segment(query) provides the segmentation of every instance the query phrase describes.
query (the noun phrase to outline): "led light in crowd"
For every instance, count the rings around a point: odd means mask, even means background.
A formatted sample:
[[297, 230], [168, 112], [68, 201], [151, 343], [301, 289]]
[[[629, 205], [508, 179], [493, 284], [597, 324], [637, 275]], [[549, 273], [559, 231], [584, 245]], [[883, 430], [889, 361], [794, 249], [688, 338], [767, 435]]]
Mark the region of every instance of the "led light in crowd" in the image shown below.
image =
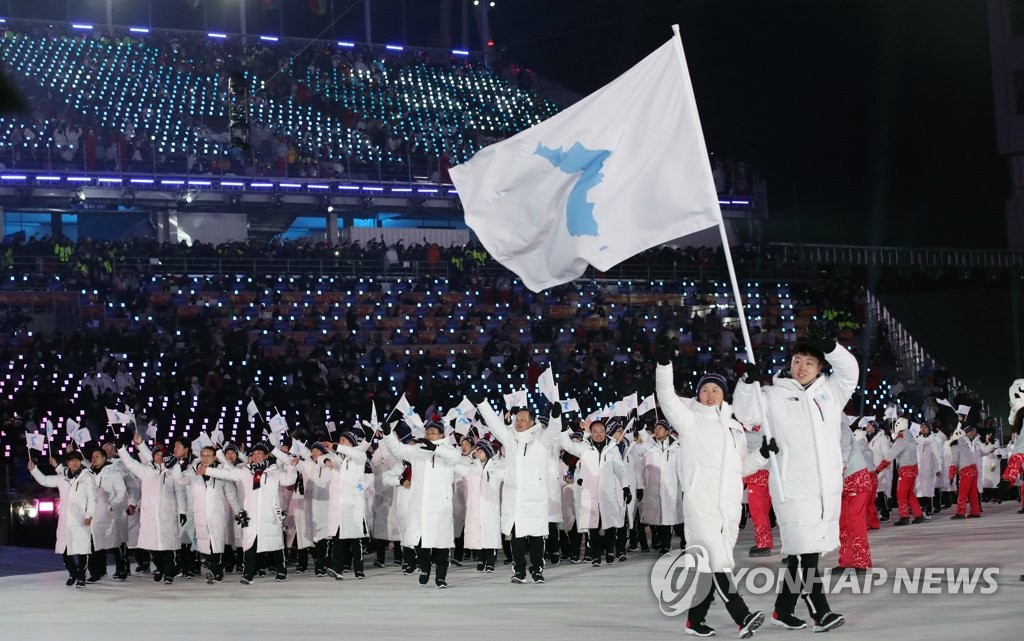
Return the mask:
[[260, 38], [261, 41], [274, 42], [278, 42], [279, 38], [276, 36], [261, 35]]
[[88, 24], [78, 23], [74, 23], [71, 25], [73, 29], [82, 30], [92, 30], [94, 25]]
[[386, 45], [386, 49], [393, 51], [403, 51], [405, 47], [398, 45], [392, 45], [388, 44], [390, 45]]
[[210, 32], [209, 34], [208, 32], [208, 37], [212, 38], [221, 39], [226, 39], [227, 35], [223, 33]]
[[343, 41], [339, 41], [337, 44], [342, 47], [351, 48], [355, 47], [355, 44], [351, 42]]
[[129, 31], [133, 33], [146, 34], [150, 34], [150, 29], [145, 27], [130, 27]]

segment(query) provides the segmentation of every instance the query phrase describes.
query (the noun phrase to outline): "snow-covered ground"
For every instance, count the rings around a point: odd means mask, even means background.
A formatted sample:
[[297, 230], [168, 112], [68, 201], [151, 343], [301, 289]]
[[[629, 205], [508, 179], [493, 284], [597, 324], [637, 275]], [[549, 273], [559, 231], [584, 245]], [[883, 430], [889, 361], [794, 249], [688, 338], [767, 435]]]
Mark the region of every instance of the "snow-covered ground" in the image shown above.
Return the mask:
[[[134, 576], [122, 584], [108, 579], [81, 590], [65, 588], [63, 571], [0, 577], [0, 639], [53, 639], [58, 638], [120, 640], [202, 638], [320, 640], [334, 637], [350, 639], [517, 639], [646, 640], [682, 638], [684, 618], [663, 616], [650, 588], [649, 573], [655, 560], [654, 554], [632, 554], [627, 562], [598, 568], [564, 564], [546, 569], [547, 584], [511, 585], [509, 566], [500, 566], [494, 575], [477, 574], [473, 565], [450, 569], [447, 591], [418, 585], [415, 577], [403, 577], [399, 569], [367, 569], [367, 579], [336, 581], [291, 573], [284, 584], [265, 579], [243, 587], [232, 574], [221, 585], [209, 586], [202, 580], [177, 580], [173, 586], [155, 585], [148, 575]], [[875, 567], [886, 568], [891, 577], [897, 567], [998, 567], [998, 589], [991, 595], [892, 594], [892, 580], [866, 594], [844, 593], [830, 598], [833, 609], [846, 615], [847, 625], [828, 634], [830, 639], [1015, 639], [1022, 627], [1021, 607], [1024, 602], [1024, 555], [1020, 555], [1024, 515], [1016, 515], [1017, 504], [987, 506], [981, 520], [949, 521], [950, 511], [925, 524], [896, 528], [889, 523], [870, 535]], [[752, 545], [752, 525], [741, 533], [735, 558], [744, 566], [778, 569], [781, 555], [749, 560], [745, 552]], [[715, 605], [707, 618], [721, 638], [733, 638], [736, 631], [723, 608]], [[779, 639], [812, 634], [809, 630], [790, 632], [766, 625], [755, 636]], [[770, 612], [774, 596], [747, 596], [749, 606]], [[824, 568], [835, 564], [835, 554], [825, 557]], [[806, 617], [806, 609], [801, 602], [796, 615]]]

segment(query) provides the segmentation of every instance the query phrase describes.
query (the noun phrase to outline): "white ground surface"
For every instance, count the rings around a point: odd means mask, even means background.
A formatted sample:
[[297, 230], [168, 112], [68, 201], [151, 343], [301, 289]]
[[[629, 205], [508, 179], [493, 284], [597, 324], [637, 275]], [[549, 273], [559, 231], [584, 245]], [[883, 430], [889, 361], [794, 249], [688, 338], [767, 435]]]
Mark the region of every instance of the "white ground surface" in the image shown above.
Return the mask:
[[[633, 554], [627, 562], [598, 568], [562, 564], [546, 570], [547, 584], [510, 585], [510, 566], [500, 566], [494, 575], [480, 575], [473, 567], [451, 568], [447, 591], [419, 586], [414, 577], [403, 577], [398, 569], [367, 569], [368, 579], [337, 581], [292, 573], [284, 584], [265, 579], [252, 586], [242, 586], [233, 574], [222, 584], [210, 587], [202, 580], [177, 580], [172, 587], [154, 584], [148, 575], [132, 577], [124, 584], [106, 580], [83, 590], [65, 589], [63, 571], [0, 577], [0, 639], [101, 639], [107, 641], [190, 638], [199, 635], [207, 639], [430, 639], [604, 640], [647, 640], [683, 638], [684, 619], [662, 616], [649, 587], [649, 572], [654, 562], [653, 554]], [[968, 639], [975, 640], [1019, 638], [1024, 625], [1024, 557], [1021, 553], [1024, 515], [1016, 515], [1017, 504], [988, 505], [981, 520], [950, 521], [948, 511], [929, 523], [899, 528], [886, 524], [870, 538], [875, 565], [894, 571], [896, 567], [1000, 567], [999, 587], [992, 596], [892, 595], [891, 583], [868, 594], [843, 594], [830, 598], [833, 609], [846, 615], [847, 625], [828, 634], [828, 639]], [[745, 556], [753, 535], [750, 527], [740, 534], [736, 557], [740, 564], [778, 568], [781, 555], [752, 560]], [[722, 607], [714, 605], [707, 619], [721, 638], [735, 638], [735, 629]], [[789, 632], [766, 625], [755, 637], [779, 639], [811, 636], [810, 630]], [[773, 596], [749, 596], [748, 605], [770, 612]], [[835, 565], [835, 554], [826, 557], [823, 566]], [[801, 602], [796, 615], [807, 616]]]

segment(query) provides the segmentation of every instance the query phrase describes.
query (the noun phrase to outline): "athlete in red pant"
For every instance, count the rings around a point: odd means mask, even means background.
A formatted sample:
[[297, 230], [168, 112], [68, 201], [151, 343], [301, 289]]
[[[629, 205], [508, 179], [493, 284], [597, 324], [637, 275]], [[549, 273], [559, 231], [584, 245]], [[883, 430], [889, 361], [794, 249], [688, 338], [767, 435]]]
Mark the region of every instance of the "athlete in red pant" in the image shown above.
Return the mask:
[[774, 546], [770, 517], [770, 512], [772, 504], [768, 485], [769, 471], [765, 469], [745, 477], [743, 481], [748, 491], [748, 506], [751, 520], [754, 524], [755, 544], [749, 551], [750, 557], [769, 556]]
[[[913, 435], [909, 430], [909, 420], [905, 418], [898, 418], [893, 431], [896, 436], [892, 447], [887, 455], [875, 469], [876, 474], [886, 469], [894, 460], [899, 467], [897, 489], [897, 499], [900, 518], [894, 525], [899, 526], [921, 523], [925, 520], [915, 492], [915, 483], [918, 473], [916, 446]], [[909, 517], [912, 513], [914, 517], [912, 522]]]

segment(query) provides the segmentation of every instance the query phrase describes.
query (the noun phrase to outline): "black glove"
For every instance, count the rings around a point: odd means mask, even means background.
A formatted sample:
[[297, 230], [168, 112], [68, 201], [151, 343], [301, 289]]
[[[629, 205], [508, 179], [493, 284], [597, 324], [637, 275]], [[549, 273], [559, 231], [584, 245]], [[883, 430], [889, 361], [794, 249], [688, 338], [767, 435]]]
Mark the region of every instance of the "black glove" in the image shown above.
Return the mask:
[[559, 402], [551, 403], [550, 413], [549, 415], [551, 419], [556, 419], [560, 417], [561, 411], [561, 405]]
[[179, 514], [179, 525], [184, 526], [186, 522], [187, 518], [186, 514]]
[[365, 440], [370, 441], [374, 438], [374, 431], [371, 427], [367, 425], [363, 425], [363, 433]]
[[767, 437], [763, 436], [759, 452], [762, 457], [768, 459], [770, 451], [771, 452], [778, 454], [779, 448], [774, 437], [769, 441]]
[[657, 339], [655, 349], [655, 353], [657, 360], [660, 365], [669, 365], [676, 351], [677, 347], [668, 335], [662, 334]]
[[760, 367], [754, 363], [749, 362], [745, 364], [744, 382], [751, 383], [758, 382], [761, 378], [763, 373]]
[[421, 449], [427, 450], [429, 451], [433, 451], [437, 449], [437, 445], [426, 438], [418, 438], [417, 442], [421, 443]]
[[578, 486], [582, 486], [583, 484], [583, 479], [581, 478], [579, 479], [577, 479], [576, 482]]
[[812, 344], [826, 354], [832, 352], [836, 347], [836, 339], [827, 328], [822, 325], [813, 324], [809, 326], [805, 332], [805, 341]]
[[629, 505], [632, 501], [632, 495], [629, 487], [623, 487], [623, 494], [624, 500], [626, 505]]
[[642, 501], [644, 496], [644, 490], [642, 489], [638, 489], [637, 492], [637, 499], [638, 501]]
[[243, 510], [237, 514], [236, 513], [235, 519], [236, 523], [240, 525], [240, 527], [245, 528], [250, 524], [250, 520], [246, 510]]
[[392, 424], [386, 421], [381, 424], [381, 431], [386, 437], [392, 433]]
[[126, 430], [118, 434], [117, 434], [116, 438], [118, 446], [127, 448], [132, 444], [134, 436], [134, 432], [130, 430]]

